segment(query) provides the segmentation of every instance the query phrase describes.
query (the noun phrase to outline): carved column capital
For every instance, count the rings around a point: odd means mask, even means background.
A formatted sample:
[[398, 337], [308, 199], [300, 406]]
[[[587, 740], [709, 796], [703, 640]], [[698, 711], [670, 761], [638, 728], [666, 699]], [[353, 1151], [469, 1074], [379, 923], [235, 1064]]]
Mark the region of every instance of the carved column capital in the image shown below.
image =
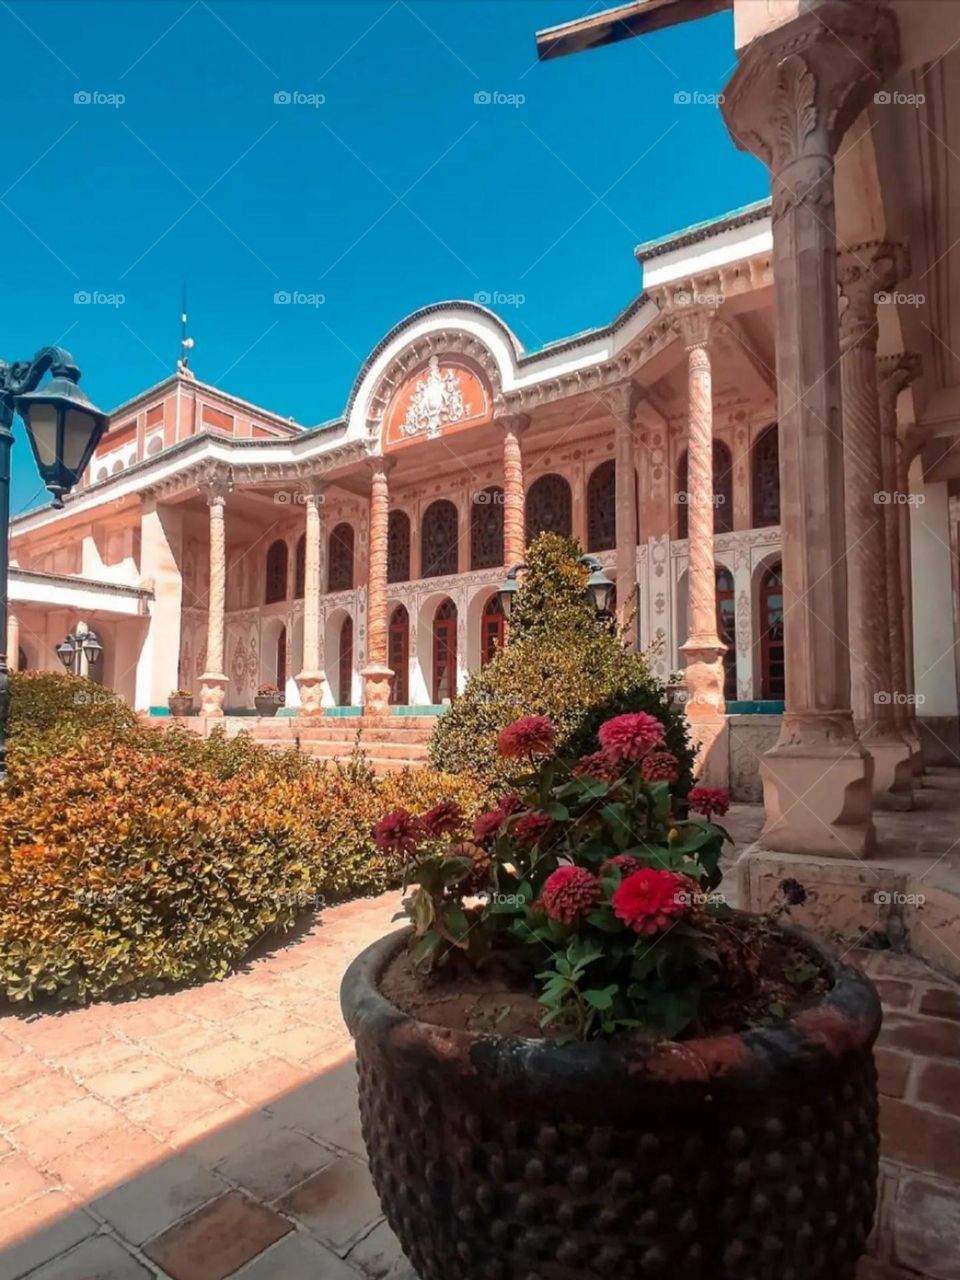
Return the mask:
[[530, 424], [530, 415], [520, 412], [513, 413], [498, 413], [494, 420], [496, 425], [507, 434], [511, 434], [518, 437], [526, 431]]
[[916, 352], [902, 352], [882, 357], [878, 361], [878, 386], [881, 410], [881, 427], [884, 432], [897, 436], [896, 402], [901, 392], [917, 378], [922, 370], [922, 357]]
[[679, 333], [688, 353], [700, 353], [707, 354], [710, 344], [717, 332], [717, 307], [696, 307], [692, 306], [685, 309], [678, 309], [673, 316], [673, 323]]
[[840, 324], [841, 351], [846, 351], [850, 346], [859, 345], [875, 350], [878, 336], [877, 307], [887, 300], [888, 291], [909, 272], [909, 260], [904, 246], [894, 242], [877, 241], [855, 245], [838, 254], [838, 281], [841, 299]]
[[203, 494], [208, 505], [222, 507], [233, 488], [233, 478], [232, 469], [226, 466], [212, 465], [201, 476], [198, 481], [198, 487]]
[[370, 454], [365, 460], [374, 480], [380, 479], [385, 480], [396, 464], [396, 460], [385, 456], [381, 454]]
[[829, 0], [752, 42], [724, 91], [721, 109], [729, 131], [740, 149], [752, 152], [773, 170], [774, 221], [796, 205], [833, 205], [832, 162], [839, 143], [853, 121], [898, 66], [900, 49], [897, 21], [891, 9], [869, 2], [854, 4], [842, 0]]
[[632, 425], [635, 410], [640, 398], [639, 389], [632, 380], [627, 379], [602, 389], [599, 393], [600, 398], [605, 407], [615, 420], [617, 430], [629, 429]]

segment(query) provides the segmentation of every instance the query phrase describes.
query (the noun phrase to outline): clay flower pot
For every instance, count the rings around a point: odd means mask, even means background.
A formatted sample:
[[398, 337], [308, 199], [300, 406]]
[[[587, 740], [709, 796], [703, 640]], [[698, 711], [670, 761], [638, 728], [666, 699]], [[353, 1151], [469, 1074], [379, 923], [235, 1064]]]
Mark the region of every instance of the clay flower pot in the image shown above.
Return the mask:
[[168, 707], [171, 715], [176, 717], [189, 716], [193, 714], [193, 696], [175, 696], [171, 695], [168, 699]]
[[283, 694], [278, 694], [274, 695], [256, 695], [254, 699], [256, 711], [259, 716], [264, 716], [269, 717], [276, 716], [279, 710], [284, 704], [285, 699]]
[[422, 1023], [396, 1009], [378, 991], [378, 977], [410, 931], [379, 940], [356, 958], [342, 981], [341, 1007], [356, 1044], [363, 1130], [372, 1174], [388, 1220], [421, 1280], [585, 1280], [585, 1276], [636, 1280], [852, 1280], [874, 1217], [878, 1163], [877, 1091], [872, 1049], [881, 1021], [879, 1000], [869, 981], [807, 937], [829, 967], [834, 985], [816, 1006], [770, 1028], [646, 1048], [600, 1041], [559, 1046], [544, 1041], [456, 1031]]

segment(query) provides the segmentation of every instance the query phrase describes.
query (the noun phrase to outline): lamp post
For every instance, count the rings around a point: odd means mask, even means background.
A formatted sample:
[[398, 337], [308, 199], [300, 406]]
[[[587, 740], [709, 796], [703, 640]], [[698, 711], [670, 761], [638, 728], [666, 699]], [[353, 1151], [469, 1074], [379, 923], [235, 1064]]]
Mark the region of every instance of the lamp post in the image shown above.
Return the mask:
[[84, 620], [77, 623], [74, 633], [69, 634], [56, 647], [56, 652], [66, 670], [77, 676], [81, 675], [81, 658], [85, 657], [89, 665], [95, 663], [102, 653], [103, 647], [96, 634]]
[[[606, 574], [600, 561], [593, 556], [584, 554], [577, 560], [590, 571], [585, 586], [598, 617], [610, 616], [615, 590], [615, 584]], [[514, 597], [519, 588], [518, 574], [528, 567], [522, 562], [511, 566], [497, 591], [498, 598], [505, 617], [508, 621], [511, 614]]]
[[[44, 347], [30, 360], [10, 364], [0, 361], [0, 782], [6, 778], [6, 736], [9, 701], [7, 641], [9, 532], [10, 452], [13, 442], [12, 426], [18, 412], [23, 419], [40, 475], [52, 495], [54, 507], [63, 507], [63, 496], [76, 485], [106, 427], [106, 415], [94, 406], [77, 385], [81, 374], [71, 355], [60, 347]], [[39, 385], [48, 372], [52, 375], [47, 385]]]

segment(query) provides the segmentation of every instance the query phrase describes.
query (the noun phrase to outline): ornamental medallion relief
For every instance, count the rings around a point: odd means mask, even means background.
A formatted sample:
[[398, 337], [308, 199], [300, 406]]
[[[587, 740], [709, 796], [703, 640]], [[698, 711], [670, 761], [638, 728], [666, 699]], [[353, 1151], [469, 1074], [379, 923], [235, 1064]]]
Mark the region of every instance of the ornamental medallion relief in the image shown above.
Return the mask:
[[444, 361], [443, 355], [434, 354], [420, 371], [409, 376], [395, 393], [384, 416], [383, 441], [384, 449], [392, 449], [424, 439], [434, 439], [447, 430], [454, 430], [488, 420], [491, 414], [491, 397], [488, 389], [476, 371], [460, 363]]
[[467, 414], [463, 396], [455, 373], [451, 368], [441, 372], [438, 357], [433, 355], [429, 362], [426, 376], [418, 380], [400, 428], [405, 437], [425, 433], [429, 438], [439, 435], [441, 426], [462, 421]]

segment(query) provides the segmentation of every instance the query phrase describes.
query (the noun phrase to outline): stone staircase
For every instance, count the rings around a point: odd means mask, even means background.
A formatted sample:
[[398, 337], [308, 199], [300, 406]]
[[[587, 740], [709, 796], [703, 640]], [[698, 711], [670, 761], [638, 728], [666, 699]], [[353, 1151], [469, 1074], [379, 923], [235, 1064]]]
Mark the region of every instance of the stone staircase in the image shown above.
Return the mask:
[[429, 715], [407, 716], [400, 715], [362, 716], [283, 717], [225, 717], [223, 722], [229, 736], [246, 730], [263, 746], [281, 750], [293, 747], [319, 760], [347, 762], [359, 746], [368, 764], [377, 775], [411, 766], [426, 765], [428, 761], [428, 745], [437, 717]]

